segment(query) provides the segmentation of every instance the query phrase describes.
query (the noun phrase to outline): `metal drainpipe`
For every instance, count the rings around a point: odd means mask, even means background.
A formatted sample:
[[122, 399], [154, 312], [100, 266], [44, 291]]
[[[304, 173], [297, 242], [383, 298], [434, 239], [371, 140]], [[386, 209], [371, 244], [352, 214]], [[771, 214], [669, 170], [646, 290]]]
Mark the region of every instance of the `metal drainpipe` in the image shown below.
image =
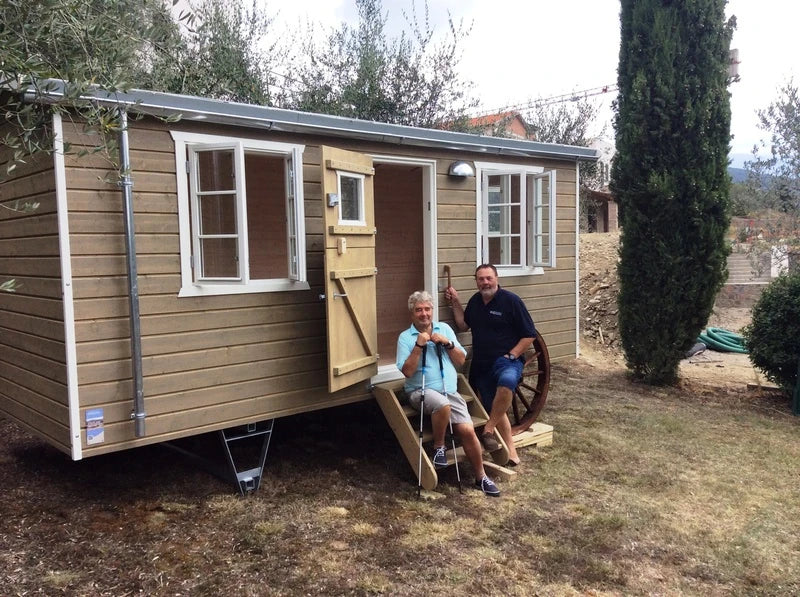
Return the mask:
[[136, 258], [134, 216], [132, 193], [133, 182], [130, 173], [130, 161], [128, 135], [128, 123], [126, 110], [119, 108], [120, 126], [119, 143], [120, 161], [120, 178], [118, 184], [122, 190], [128, 283], [131, 339], [132, 369], [134, 388], [134, 409], [130, 416], [135, 422], [135, 437], [145, 437], [145, 418], [143, 390], [141, 339], [138, 283]]

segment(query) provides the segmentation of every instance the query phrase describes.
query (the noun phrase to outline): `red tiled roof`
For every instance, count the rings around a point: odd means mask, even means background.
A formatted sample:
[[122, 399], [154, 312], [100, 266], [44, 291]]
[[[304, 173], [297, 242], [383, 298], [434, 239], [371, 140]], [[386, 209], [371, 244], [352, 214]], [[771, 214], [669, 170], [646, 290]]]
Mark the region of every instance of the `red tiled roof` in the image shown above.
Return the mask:
[[485, 126], [494, 125], [505, 119], [510, 119], [515, 117], [519, 117], [522, 120], [521, 116], [517, 113], [513, 111], [507, 111], [494, 114], [485, 115], [472, 118], [468, 121], [470, 126]]

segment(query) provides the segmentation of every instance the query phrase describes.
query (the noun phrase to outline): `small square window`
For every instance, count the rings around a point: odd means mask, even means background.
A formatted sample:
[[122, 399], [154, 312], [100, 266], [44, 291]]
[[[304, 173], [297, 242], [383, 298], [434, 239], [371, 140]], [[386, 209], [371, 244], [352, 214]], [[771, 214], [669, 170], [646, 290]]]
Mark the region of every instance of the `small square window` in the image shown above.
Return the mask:
[[337, 172], [338, 180], [340, 202], [339, 207], [339, 223], [343, 225], [357, 225], [364, 226], [366, 222], [364, 211], [364, 176], [349, 173]]

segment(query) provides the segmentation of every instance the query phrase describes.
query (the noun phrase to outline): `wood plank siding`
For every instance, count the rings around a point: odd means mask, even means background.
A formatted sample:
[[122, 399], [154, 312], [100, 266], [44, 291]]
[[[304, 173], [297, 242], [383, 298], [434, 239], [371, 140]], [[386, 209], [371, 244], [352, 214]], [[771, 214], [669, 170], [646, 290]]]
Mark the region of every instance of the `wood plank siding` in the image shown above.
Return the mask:
[[[0, 413], [19, 423], [61, 450], [70, 453], [69, 415], [67, 395], [64, 311], [61, 289], [56, 191], [53, 156], [40, 154], [18, 167], [0, 186], [0, 283], [13, 279], [17, 285], [14, 292], [0, 292]], [[4, 145], [0, 150], [0, 170], [5, 172], [12, 151]]]
[[[557, 215], [556, 268], [545, 268], [543, 275], [499, 278], [501, 286], [519, 295], [526, 303], [537, 327], [547, 342], [551, 360], [555, 361], [574, 358], [576, 352], [575, 223], [575, 182], [577, 173], [574, 163], [548, 160], [536, 160], [535, 164], [549, 169], [556, 168], [556, 195]], [[476, 248], [476, 179], [454, 180], [446, 174], [452, 160], [439, 156], [437, 168], [437, 180], [438, 260], [440, 265], [450, 264], [453, 286], [458, 290], [464, 304], [476, 290], [474, 279]], [[439, 319], [453, 323], [449, 309], [440, 297]], [[497, 160], [507, 164], [531, 164], [532, 160], [504, 156]], [[471, 333], [459, 334], [459, 339], [469, 350], [471, 346]], [[486, 161], [485, 156], [470, 156], [475, 160]]]
[[[455, 179], [446, 174], [454, 159], [487, 161], [487, 155], [356, 140], [275, 132], [185, 121], [169, 124], [150, 118], [130, 121], [135, 238], [141, 323], [146, 437], [136, 439], [132, 420], [133, 396], [128, 290], [121, 192], [113, 182], [114, 168], [101, 154], [65, 157], [80, 425], [85, 426], [86, 409], [103, 408], [105, 443], [87, 446], [85, 428], [80, 432], [84, 457], [242, 424], [372, 398], [365, 384], [328, 394], [325, 306], [318, 298], [323, 291], [323, 236], [320, 158], [322, 144], [378, 156], [399, 156], [436, 162], [435, 186], [438, 269], [450, 264], [453, 284], [466, 299], [475, 291], [476, 227], [475, 178]], [[181, 286], [178, 197], [175, 150], [170, 130], [302, 144], [307, 274], [310, 290], [178, 297]], [[2, 202], [35, 197], [42, 207], [32, 216], [0, 212], [0, 280], [16, 276], [24, 285], [16, 294], [0, 293], [0, 379], [4, 412], [50, 438], [56, 446], [69, 453], [63, 319], [52, 159], [3, 184]], [[501, 278], [501, 284], [524, 298], [555, 360], [575, 357], [575, 162], [502, 156], [495, 160], [506, 164], [532, 164], [557, 169], [557, 266], [541, 275]], [[379, 263], [378, 288], [398, 294], [402, 306], [419, 276], [382, 278]], [[65, 138], [76, 150], [96, 144], [94, 139], [72, 124], [65, 124]], [[407, 180], [376, 181], [376, 204], [386, 187], [399, 194]], [[382, 252], [389, 274], [404, 263]], [[392, 326], [407, 326], [408, 316], [403, 312], [393, 315]], [[440, 318], [453, 321], [440, 293]], [[401, 254], [407, 261], [425, 258], [419, 249], [413, 256]], [[390, 167], [383, 170], [402, 178], [404, 171]], [[459, 336], [466, 347], [472, 345], [469, 333]], [[407, 213], [396, 213], [397, 226], [402, 226]], [[393, 362], [394, 354], [382, 354], [382, 363]], [[42, 419], [34, 425], [26, 420], [34, 416]], [[403, 244], [399, 234], [390, 243]]]

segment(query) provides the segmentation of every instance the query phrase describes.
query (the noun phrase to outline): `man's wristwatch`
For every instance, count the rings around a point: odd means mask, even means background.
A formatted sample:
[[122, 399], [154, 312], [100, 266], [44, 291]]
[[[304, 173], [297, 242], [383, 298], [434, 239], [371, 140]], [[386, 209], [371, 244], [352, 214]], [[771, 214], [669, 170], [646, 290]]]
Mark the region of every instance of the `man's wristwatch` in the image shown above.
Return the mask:
[[446, 350], [450, 350], [454, 348], [454, 342], [451, 341], [450, 343], [444, 346], [444, 347]]
[[515, 361], [517, 358], [509, 352], [504, 355], [508, 360]]

